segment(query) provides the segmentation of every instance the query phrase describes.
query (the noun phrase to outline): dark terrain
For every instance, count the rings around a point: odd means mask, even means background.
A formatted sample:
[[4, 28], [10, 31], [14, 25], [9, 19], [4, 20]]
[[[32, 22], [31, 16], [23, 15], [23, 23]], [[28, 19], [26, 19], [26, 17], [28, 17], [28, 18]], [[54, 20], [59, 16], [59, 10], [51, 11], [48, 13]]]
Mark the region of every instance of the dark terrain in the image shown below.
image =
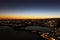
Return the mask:
[[60, 18], [56, 18], [52, 19], [26, 19], [28, 20], [22, 19], [17, 19], [19, 20], [11, 19], [12, 20], [8, 19], [0, 19], [0, 39], [9, 39], [7, 40], [11, 39], [15, 39], [18, 40], [16, 39], [23, 40], [46, 40], [43, 38], [39, 35], [39, 36], [36, 34], [32, 32], [28, 32], [24, 30], [18, 30], [20, 31], [16, 30], [14, 29], [16, 29], [28, 26], [40, 26], [45, 27], [49, 27], [51, 26], [47, 26], [50, 24], [45, 25], [44, 23], [47, 23], [52, 20], [56, 22], [53, 22], [58, 24], [58, 25], [51, 27], [53, 28], [57, 27], [55, 28], [60, 28]]
[[10, 40], [8, 39], [13, 40], [11, 39], [16, 40], [14, 39], [18, 40], [16, 39], [23, 40], [42, 40], [43, 38], [38, 36], [38, 35], [31, 32], [21, 31], [17, 31], [12, 29], [12, 28], [1, 26], [3, 27], [0, 26], [1, 27], [0, 30], [0, 40], [1, 40], [5, 39], [3, 40], [7, 39]]

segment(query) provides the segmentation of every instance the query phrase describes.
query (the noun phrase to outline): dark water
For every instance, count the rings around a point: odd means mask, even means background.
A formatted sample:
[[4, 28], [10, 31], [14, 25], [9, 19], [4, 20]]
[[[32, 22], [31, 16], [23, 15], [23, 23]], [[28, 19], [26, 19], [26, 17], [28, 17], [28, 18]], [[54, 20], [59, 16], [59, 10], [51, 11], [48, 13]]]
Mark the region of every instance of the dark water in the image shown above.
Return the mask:
[[3, 27], [5, 26], [0, 26], [0, 39], [9, 39], [7, 40], [11, 39], [9, 40], [13, 39], [16, 40], [14, 39], [19, 40], [17, 39], [22, 40], [45, 40], [43, 39], [36, 34], [35, 34], [31, 32], [19, 31], [17, 31], [7, 26]]
[[47, 27], [35, 26], [28, 26], [24, 29], [29, 30], [34, 30], [42, 32], [49, 32], [53, 30], [52, 28]]

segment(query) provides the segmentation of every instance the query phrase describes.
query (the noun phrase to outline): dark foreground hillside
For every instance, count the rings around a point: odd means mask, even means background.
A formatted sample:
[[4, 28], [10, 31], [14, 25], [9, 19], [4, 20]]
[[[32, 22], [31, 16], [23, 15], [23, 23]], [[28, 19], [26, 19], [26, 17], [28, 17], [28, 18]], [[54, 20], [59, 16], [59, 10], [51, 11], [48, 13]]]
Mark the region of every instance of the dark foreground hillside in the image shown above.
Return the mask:
[[7, 27], [2, 27], [4, 26], [0, 27], [0, 40], [1, 40], [5, 39], [3, 40], [7, 39], [10, 40], [8, 39], [12, 40], [12, 39], [16, 40], [14, 39], [19, 40], [17, 39], [22, 40], [44, 40], [41, 38], [36, 34], [31, 33], [31, 32], [19, 31], [13, 30], [13, 29], [6, 26]]

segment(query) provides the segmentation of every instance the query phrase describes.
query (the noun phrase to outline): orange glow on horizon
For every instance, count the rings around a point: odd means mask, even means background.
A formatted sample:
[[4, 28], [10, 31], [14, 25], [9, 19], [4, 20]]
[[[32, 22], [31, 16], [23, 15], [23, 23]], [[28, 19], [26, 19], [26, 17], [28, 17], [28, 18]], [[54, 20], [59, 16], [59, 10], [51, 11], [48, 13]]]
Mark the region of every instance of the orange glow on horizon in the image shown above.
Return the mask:
[[60, 18], [60, 17], [48, 16], [0, 16], [0, 19], [39, 19], [50, 18]]

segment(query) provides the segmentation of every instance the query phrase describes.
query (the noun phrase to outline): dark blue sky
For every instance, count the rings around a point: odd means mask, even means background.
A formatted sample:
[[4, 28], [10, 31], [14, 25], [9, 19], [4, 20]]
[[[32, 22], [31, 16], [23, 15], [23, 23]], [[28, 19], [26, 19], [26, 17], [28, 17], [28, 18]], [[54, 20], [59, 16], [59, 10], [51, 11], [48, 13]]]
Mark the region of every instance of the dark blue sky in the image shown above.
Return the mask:
[[21, 16], [22, 15], [23, 16], [25, 15], [28, 16], [26, 15], [31, 16], [29, 15], [36, 16], [56, 16], [60, 17], [60, 1], [58, 0], [8, 0], [10, 1], [6, 0], [2, 0], [1, 2], [0, 0], [0, 11], [1, 15], [14, 15]]

